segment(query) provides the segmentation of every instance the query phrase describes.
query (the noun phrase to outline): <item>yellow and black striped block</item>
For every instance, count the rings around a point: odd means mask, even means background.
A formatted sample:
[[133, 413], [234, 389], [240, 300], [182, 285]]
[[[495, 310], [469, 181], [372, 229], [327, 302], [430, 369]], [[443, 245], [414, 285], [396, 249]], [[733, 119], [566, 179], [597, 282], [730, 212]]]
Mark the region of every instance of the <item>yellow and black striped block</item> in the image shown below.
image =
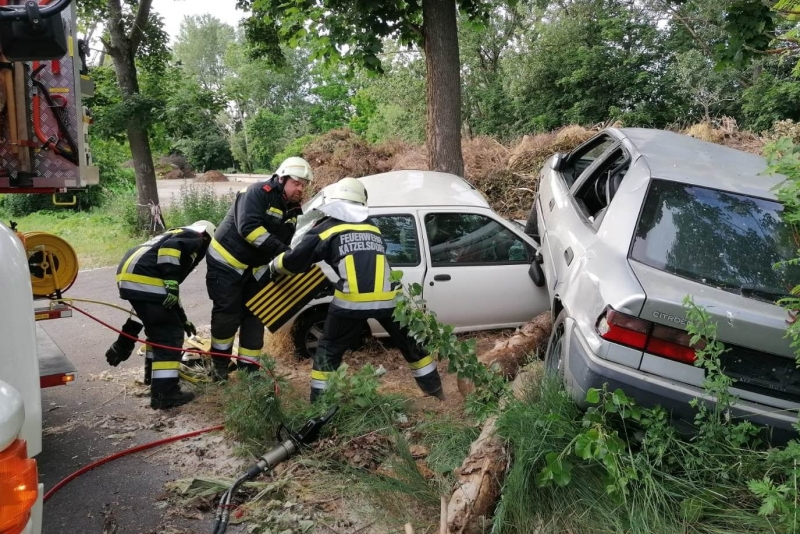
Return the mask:
[[266, 326], [270, 332], [275, 332], [308, 303], [321, 293], [332, 288], [331, 283], [318, 265], [314, 265], [308, 272], [294, 276], [283, 276], [271, 281], [257, 294], [247, 302], [247, 306]]

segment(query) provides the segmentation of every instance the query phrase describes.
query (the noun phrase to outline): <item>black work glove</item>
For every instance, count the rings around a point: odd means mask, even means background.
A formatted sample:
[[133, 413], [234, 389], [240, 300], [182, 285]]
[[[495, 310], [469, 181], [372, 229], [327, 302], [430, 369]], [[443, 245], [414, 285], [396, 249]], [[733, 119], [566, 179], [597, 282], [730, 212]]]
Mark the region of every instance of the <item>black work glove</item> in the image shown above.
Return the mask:
[[197, 334], [197, 331], [195, 327], [191, 321], [187, 320], [184, 323], [183, 327], [184, 331], [188, 337], [190, 337]]
[[[127, 360], [131, 356], [136, 342], [120, 333], [117, 339], [106, 352], [106, 359], [109, 365], [113, 366], [117, 366], [122, 362]], [[121, 330], [125, 333], [133, 337], [137, 337], [144, 326], [130, 317], [123, 326]]]

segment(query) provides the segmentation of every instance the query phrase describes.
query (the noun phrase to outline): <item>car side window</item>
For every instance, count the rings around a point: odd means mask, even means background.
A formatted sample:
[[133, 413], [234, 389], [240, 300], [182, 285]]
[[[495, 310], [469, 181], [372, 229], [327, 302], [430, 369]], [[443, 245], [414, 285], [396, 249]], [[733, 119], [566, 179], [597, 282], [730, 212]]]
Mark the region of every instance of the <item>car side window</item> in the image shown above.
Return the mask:
[[497, 221], [483, 215], [464, 213], [433, 213], [425, 215], [425, 225], [432, 265], [436, 266], [466, 264], [500, 264], [531, 263], [534, 251], [519, 237]]
[[391, 266], [414, 266], [419, 265], [420, 261], [419, 241], [415, 221], [415, 217], [409, 214], [389, 215], [372, 216], [372, 219], [379, 228], [387, 246], [386, 256]]
[[562, 171], [568, 186], [571, 187], [582, 173], [591, 166], [598, 157], [602, 156], [605, 151], [617, 142], [609, 136], [600, 136], [590, 140], [577, 148], [570, 155]]
[[630, 166], [630, 158], [625, 150], [617, 145], [599, 160], [587, 176], [582, 176], [580, 180], [575, 186], [574, 196], [575, 204], [595, 229], [598, 229], [608, 207]]

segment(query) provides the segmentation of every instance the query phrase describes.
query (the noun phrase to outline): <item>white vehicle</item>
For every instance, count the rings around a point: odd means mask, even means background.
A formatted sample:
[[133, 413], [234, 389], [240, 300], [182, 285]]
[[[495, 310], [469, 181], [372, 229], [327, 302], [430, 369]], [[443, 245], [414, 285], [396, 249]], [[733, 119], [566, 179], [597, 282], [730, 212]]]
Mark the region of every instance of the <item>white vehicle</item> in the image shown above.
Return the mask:
[[[403, 271], [403, 284], [417, 283], [423, 286], [423, 297], [442, 323], [453, 325], [458, 332], [517, 327], [550, 307], [547, 290], [533, 281], [544, 282], [539, 265], [534, 260], [539, 247], [519, 224], [505, 219], [493, 211], [481, 193], [463, 179], [450, 174], [427, 171], [396, 171], [359, 178], [367, 189], [370, 216], [381, 230], [388, 247], [387, 255], [393, 269]], [[292, 328], [296, 349], [301, 356], [312, 357], [319, 340], [331, 297], [325, 296], [311, 301], [283, 325], [283, 329]], [[297, 242], [321, 215], [314, 207], [324, 202], [324, 190], [305, 204], [293, 243]], [[385, 336], [384, 332], [375, 321], [369, 320], [372, 335]], [[339, 279], [328, 265], [320, 263], [329, 280]]]
[[3, 475], [0, 479], [0, 533], [41, 533], [43, 486], [39, 481], [34, 457], [42, 451], [42, 414], [36, 326], [30, 276], [25, 249], [16, 235], [4, 225], [0, 224], [0, 310], [0, 337], [3, 341], [0, 345], [0, 471]]

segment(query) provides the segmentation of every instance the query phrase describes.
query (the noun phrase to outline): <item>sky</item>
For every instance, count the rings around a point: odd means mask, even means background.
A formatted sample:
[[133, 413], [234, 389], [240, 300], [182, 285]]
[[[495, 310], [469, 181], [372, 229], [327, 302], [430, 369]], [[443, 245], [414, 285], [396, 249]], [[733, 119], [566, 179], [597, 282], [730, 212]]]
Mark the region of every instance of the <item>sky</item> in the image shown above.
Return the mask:
[[178, 35], [181, 23], [184, 17], [188, 15], [196, 15], [211, 14], [223, 22], [235, 27], [241, 19], [245, 17], [245, 12], [235, 9], [236, 0], [154, 0], [151, 8], [163, 17], [166, 31], [170, 37], [170, 41], [174, 42]]

